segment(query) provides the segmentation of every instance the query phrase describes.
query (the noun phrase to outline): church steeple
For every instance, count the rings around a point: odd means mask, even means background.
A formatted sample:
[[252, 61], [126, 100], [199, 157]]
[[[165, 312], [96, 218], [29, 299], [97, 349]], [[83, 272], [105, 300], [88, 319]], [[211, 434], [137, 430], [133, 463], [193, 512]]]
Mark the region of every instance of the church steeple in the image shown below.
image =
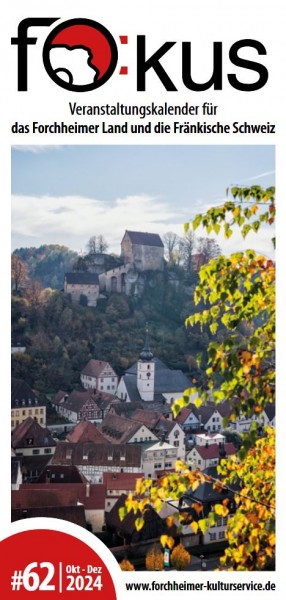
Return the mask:
[[153, 355], [151, 351], [150, 352], [149, 340], [149, 336], [148, 327], [146, 324], [145, 338], [145, 342], [144, 347], [141, 353], [140, 354], [140, 359], [143, 361], [150, 361], [153, 359]]
[[154, 401], [154, 389], [155, 367], [154, 356], [150, 349], [149, 342], [149, 337], [148, 328], [146, 325], [145, 343], [138, 362], [137, 365], [137, 387], [140, 395], [143, 400], [148, 401]]

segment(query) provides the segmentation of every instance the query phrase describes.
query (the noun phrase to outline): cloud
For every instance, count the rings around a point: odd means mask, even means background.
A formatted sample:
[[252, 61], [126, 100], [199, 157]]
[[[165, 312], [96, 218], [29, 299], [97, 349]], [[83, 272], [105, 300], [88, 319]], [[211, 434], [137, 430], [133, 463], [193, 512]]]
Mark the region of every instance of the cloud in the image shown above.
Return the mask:
[[162, 234], [175, 228], [183, 231], [183, 223], [182, 211], [171, 210], [167, 203], [158, 198], [145, 195], [137, 195], [118, 198], [111, 202], [105, 202], [100, 200], [78, 196], [64, 196], [59, 197], [45, 196], [26, 196], [14, 195], [12, 199], [12, 244], [14, 248], [20, 243], [27, 246], [56, 243], [65, 245], [76, 250], [84, 249], [88, 240], [92, 235], [101, 234], [107, 240], [110, 252], [120, 253], [120, 243], [126, 229], [154, 232]]
[[253, 176], [246, 179], [245, 181], [252, 181], [275, 174], [275, 170], [271, 170], [273, 171], [266, 171], [258, 175]]
[[12, 150], [14, 151], [25, 152], [29, 152], [35, 154], [41, 154], [48, 151], [56, 151], [60, 150], [64, 147], [60, 145], [46, 145], [40, 144], [38, 145], [16, 145], [12, 146]]

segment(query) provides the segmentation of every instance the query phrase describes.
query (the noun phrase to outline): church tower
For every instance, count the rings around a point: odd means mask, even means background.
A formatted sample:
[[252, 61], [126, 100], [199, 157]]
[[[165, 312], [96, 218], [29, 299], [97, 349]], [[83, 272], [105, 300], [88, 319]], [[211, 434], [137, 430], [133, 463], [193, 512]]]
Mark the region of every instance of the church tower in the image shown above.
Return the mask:
[[140, 357], [137, 363], [137, 387], [142, 400], [147, 401], [154, 401], [154, 387], [155, 369], [155, 365], [154, 358], [149, 346], [149, 339], [148, 330], [146, 327], [146, 334], [144, 347], [141, 353], [140, 352]]

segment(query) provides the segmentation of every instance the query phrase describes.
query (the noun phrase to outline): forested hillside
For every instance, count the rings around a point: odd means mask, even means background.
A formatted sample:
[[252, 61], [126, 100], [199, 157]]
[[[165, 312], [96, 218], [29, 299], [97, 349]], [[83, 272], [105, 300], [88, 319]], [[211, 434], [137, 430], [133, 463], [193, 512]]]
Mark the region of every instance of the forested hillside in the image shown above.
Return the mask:
[[[187, 330], [184, 323], [186, 318], [195, 311], [193, 295], [198, 276], [189, 256], [192, 248], [189, 238], [190, 252], [183, 254], [179, 265], [177, 254], [175, 261], [174, 246], [169, 252], [164, 272], [144, 271], [143, 293], [139, 296], [130, 296], [114, 293], [105, 293], [99, 300], [95, 309], [71, 303], [69, 297], [63, 293], [64, 273], [78, 267], [79, 255], [64, 246], [54, 245], [43, 245], [39, 248], [21, 248], [12, 253], [12, 337], [25, 339], [27, 350], [24, 354], [17, 353], [12, 356], [12, 376], [23, 378], [33, 387], [44, 393], [52, 393], [61, 388], [68, 391], [80, 385], [80, 371], [91, 357], [108, 361], [120, 376], [137, 359], [144, 344], [146, 323], [148, 323], [152, 352], [171, 368], [183, 370], [191, 379], [202, 382], [205, 354], [211, 335], [208, 331], [201, 332], [199, 326]], [[201, 367], [197, 366], [197, 358], [202, 355]], [[223, 329], [216, 332], [218, 338], [223, 335]], [[215, 245], [210, 254], [219, 250]]]

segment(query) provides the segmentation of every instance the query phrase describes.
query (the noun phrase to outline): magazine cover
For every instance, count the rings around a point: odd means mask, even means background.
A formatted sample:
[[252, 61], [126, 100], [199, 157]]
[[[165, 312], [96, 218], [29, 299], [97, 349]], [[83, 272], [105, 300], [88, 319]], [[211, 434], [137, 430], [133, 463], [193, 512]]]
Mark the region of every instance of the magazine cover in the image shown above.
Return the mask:
[[[276, 435], [276, 223], [282, 227], [281, 191], [284, 176], [282, 52], [280, 2], [191, 2], [98, 3], [50, 1], [46, 7], [30, 0], [14, 4], [2, 23], [3, 93], [1, 158], [3, 167], [2, 264], [5, 275], [2, 306], [4, 398], [2, 403], [3, 451], [2, 519], [0, 529], [1, 564], [0, 583], [4, 598], [88, 597], [87, 591], [109, 600], [142, 599], [147, 592], [156, 600], [180, 596], [202, 598], [211, 590], [214, 600], [233, 592], [253, 597], [281, 598], [285, 589], [283, 574], [283, 407], [279, 397], [277, 439]], [[283, 341], [283, 303], [277, 303], [279, 322], [278, 365]], [[276, 479], [279, 528], [276, 552]], [[283, 234], [278, 228], [278, 259]], [[276, 222], [276, 184], [280, 199]]]

